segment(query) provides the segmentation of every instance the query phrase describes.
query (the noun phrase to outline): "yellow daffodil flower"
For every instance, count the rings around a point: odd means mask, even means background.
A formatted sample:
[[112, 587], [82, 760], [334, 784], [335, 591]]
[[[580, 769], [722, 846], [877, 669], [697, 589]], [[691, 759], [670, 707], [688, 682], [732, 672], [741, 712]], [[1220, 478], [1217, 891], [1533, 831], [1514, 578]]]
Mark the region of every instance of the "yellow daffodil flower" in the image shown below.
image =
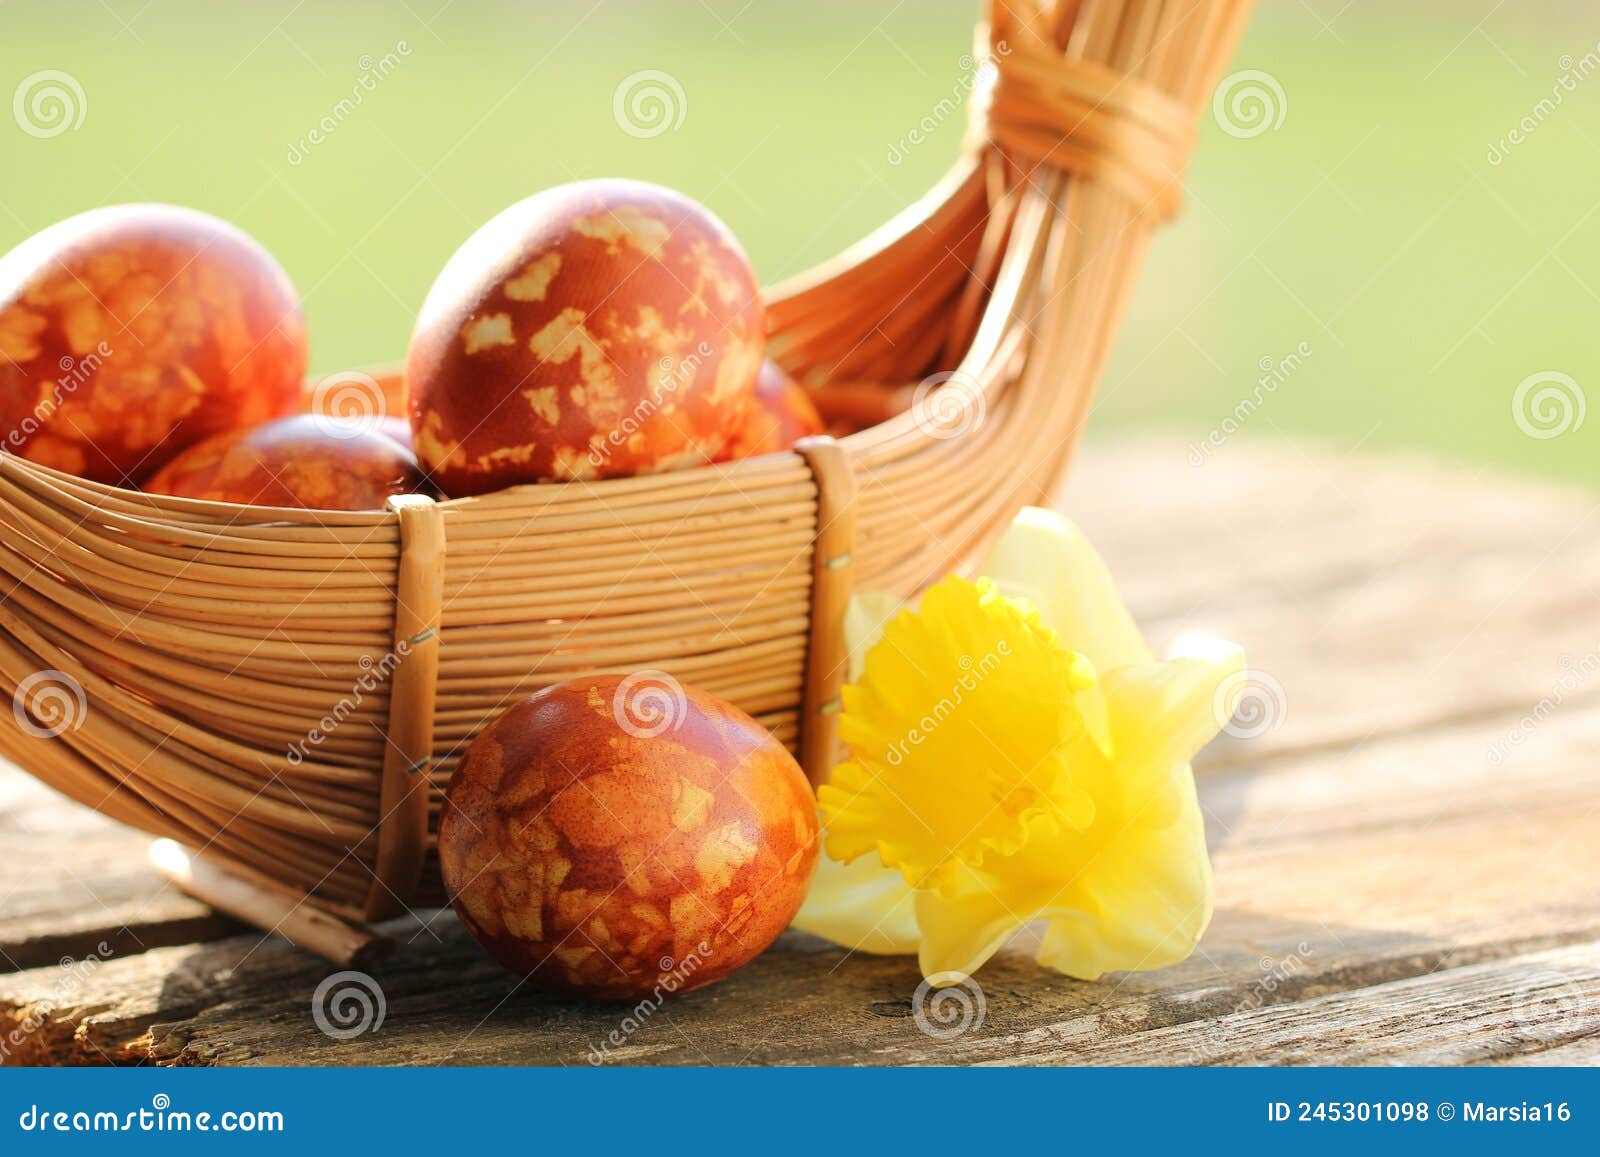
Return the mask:
[[1070, 522], [1048, 510], [1028, 509], [1004, 534], [974, 582], [953, 576], [931, 587], [914, 610], [881, 595], [862, 596], [852, 605], [846, 627], [852, 667], [839, 732], [851, 755], [819, 792], [827, 849], [797, 926], [854, 949], [876, 953], [917, 953], [923, 974], [934, 983], [953, 983], [973, 973], [1023, 926], [1043, 921], [1039, 962], [1070, 976], [1091, 980], [1111, 971], [1155, 969], [1181, 961], [1193, 950], [1211, 917], [1211, 873], [1189, 759], [1219, 730], [1218, 689], [1244, 666], [1242, 653], [1231, 645], [1159, 662], [1152, 657], [1099, 557]]

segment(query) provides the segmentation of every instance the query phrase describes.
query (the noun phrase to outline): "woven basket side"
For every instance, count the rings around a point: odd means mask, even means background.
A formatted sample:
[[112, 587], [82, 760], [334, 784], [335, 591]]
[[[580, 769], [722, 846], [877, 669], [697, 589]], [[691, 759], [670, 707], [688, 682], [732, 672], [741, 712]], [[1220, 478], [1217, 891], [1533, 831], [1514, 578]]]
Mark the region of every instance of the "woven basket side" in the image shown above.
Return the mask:
[[[24, 704], [0, 731], [0, 752], [87, 806], [198, 850], [216, 873], [185, 886], [344, 959], [355, 950], [325, 927], [440, 899], [437, 873], [418, 862], [418, 831], [433, 822], [453, 762], [486, 719], [520, 693], [593, 671], [657, 670], [738, 703], [803, 755], [814, 776], [831, 761], [831, 713], [842, 664], [837, 625], [850, 589], [911, 593], [977, 557], [1020, 507], [1053, 494], [1076, 443], [1153, 227], [1173, 211], [1194, 122], [1250, 7], [1232, 0], [995, 0], [984, 37], [997, 63], [968, 154], [929, 200], [834, 264], [772, 297], [773, 351], [806, 377], [908, 383], [934, 371], [955, 376], [923, 406], [834, 444], [685, 473], [517, 490], [439, 504], [424, 516], [269, 511], [123, 492], [0, 455], [0, 687], [16, 693], [58, 675], [77, 710], [65, 728], [44, 728]], [[437, 582], [436, 679], [396, 674], [397, 639], [423, 641], [406, 594], [425, 573]], [[427, 559], [420, 518], [444, 541], [442, 569]], [[430, 727], [414, 709], [432, 691]], [[297, 897], [310, 897], [317, 918], [304, 919]]]

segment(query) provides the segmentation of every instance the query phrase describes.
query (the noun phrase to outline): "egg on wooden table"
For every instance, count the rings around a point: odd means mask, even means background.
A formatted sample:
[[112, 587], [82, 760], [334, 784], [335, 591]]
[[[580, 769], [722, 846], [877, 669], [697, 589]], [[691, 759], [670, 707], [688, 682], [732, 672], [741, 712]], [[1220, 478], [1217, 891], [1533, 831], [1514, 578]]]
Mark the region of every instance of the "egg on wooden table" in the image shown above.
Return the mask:
[[257, 506], [356, 511], [382, 509], [390, 496], [417, 492], [425, 486], [414, 455], [377, 421], [332, 418], [321, 414], [292, 416], [259, 426], [221, 434], [191, 448], [167, 464], [143, 487], [147, 492]]
[[0, 420], [6, 449], [30, 460], [99, 481], [133, 486], [177, 453], [217, 432], [295, 412], [308, 355], [300, 302], [285, 272], [261, 246], [237, 228], [207, 214], [174, 206], [139, 204], [95, 209], [46, 228], [0, 259]]
[[453, 255], [426, 299], [409, 347], [406, 374], [409, 408], [419, 460], [449, 496], [479, 494], [522, 483], [624, 476], [705, 464], [720, 455], [744, 419], [764, 349], [764, 312], [753, 270], [737, 240], [711, 212], [679, 193], [643, 182], [604, 179], [558, 187], [517, 203], [484, 226]]
[[739, 709], [655, 672], [583, 678], [551, 687], [516, 704], [478, 733], [449, 782], [439, 828], [439, 862], [452, 903], [469, 931], [501, 964], [547, 990], [599, 999], [631, 1000], [656, 992], [683, 992], [720, 980], [764, 951], [792, 920], [807, 892], [819, 848], [814, 795], [794, 759], [772, 735]]
[[721, 460], [730, 461], [790, 450], [801, 439], [822, 434], [827, 428], [807, 390], [796, 382], [774, 362], [768, 360], [763, 363], [756, 381], [752, 402], [740, 427], [721, 456]]

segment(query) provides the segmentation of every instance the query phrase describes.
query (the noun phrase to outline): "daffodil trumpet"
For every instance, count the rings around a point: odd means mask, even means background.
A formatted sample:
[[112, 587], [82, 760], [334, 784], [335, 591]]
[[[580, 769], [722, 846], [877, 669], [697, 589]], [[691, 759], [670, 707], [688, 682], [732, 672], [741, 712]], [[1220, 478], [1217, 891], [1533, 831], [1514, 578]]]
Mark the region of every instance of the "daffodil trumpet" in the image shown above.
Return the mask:
[[1227, 643], [1157, 661], [1134, 623], [1103, 562], [1074, 525], [1054, 512], [1029, 508], [1003, 535], [973, 581], [953, 575], [929, 588], [914, 607], [872, 593], [855, 599], [846, 620], [852, 682], [844, 691], [840, 736], [850, 754], [818, 793], [827, 851], [796, 925], [856, 951], [917, 955], [923, 975], [934, 984], [954, 983], [972, 974], [1024, 926], [1043, 925], [1036, 959], [1065, 975], [1090, 981], [1110, 972], [1157, 969], [1187, 958], [1212, 916], [1212, 877], [1190, 760], [1225, 722], [1225, 687], [1244, 666], [1242, 651]]

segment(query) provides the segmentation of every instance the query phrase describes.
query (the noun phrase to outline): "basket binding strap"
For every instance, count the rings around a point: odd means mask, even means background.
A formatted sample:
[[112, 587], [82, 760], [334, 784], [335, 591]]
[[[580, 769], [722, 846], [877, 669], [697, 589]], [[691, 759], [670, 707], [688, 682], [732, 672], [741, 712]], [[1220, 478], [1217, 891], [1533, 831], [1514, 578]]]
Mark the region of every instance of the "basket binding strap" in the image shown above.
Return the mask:
[[981, 74], [988, 87], [972, 99], [973, 137], [992, 143], [1024, 166], [1068, 172], [1119, 190], [1136, 208], [1166, 222], [1176, 215], [1181, 207], [1184, 178], [1197, 135], [1193, 111], [1157, 87], [1093, 60], [1071, 60], [1030, 40], [1011, 42], [995, 36], [986, 45], [980, 28]]
[[364, 915], [370, 923], [405, 913], [419, 886], [428, 850], [434, 725], [439, 657], [445, 553], [445, 528], [442, 508], [424, 495], [392, 496], [387, 506], [398, 518], [400, 544], [390, 685], [390, 699], [380, 795], [377, 850]]
[[852, 590], [857, 485], [852, 465], [843, 448], [830, 436], [800, 439], [795, 448], [811, 469], [817, 488], [816, 532], [813, 549], [811, 615], [800, 725], [800, 764], [814, 787], [826, 783], [835, 760], [841, 692], [848, 673], [848, 654], [844, 638], [844, 622]]

